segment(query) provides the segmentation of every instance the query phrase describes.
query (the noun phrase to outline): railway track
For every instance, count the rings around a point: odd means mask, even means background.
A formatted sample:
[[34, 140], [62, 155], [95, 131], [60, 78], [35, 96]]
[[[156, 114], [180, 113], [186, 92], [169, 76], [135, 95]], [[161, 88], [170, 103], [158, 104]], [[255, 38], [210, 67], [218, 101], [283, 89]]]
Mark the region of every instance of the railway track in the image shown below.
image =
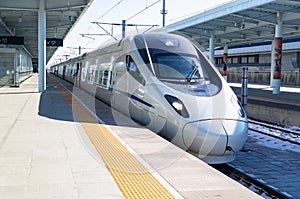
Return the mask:
[[249, 123], [252, 124], [249, 126], [249, 130], [264, 134], [281, 140], [289, 142], [295, 144], [300, 145], [300, 132], [289, 129], [283, 128], [285, 127], [276, 126], [269, 124], [252, 120], [249, 119]]
[[[249, 164], [253, 166], [248, 166], [242, 163], [234, 163], [217, 165], [213, 165], [213, 167], [246, 187], [251, 190], [263, 197], [268, 199], [270, 198], [275, 199], [280, 198], [293, 198], [293, 196], [288, 193], [291, 190], [286, 190], [285, 188], [278, 186], [280, 183], [274, 184], [270, 179], [269, 172], [278, 168], [276, 164], [268, 159], [262, 159], [261, 162], [266, 161], [265, 170], [261, 170], [262, 167], [257, 167], [249, 162]], [[296, 128], [295, 130], [291, 128], [289, 129], [271, 124], [268, 124], [249, 119], [249, 130], [265, 135], [265, 140], [270, 140], [266, 137], [270, 136], [276, 139], [279, 139], [293, 144], [300, 145], [300, 131]], [[257, 162], [255, 149], [262, 150], [262, 147], [257, 147], [256, 142], [252, 142], [256, 145], [248, 145], [249, 151], [245, 150], [246, 155], [244, 160]], [[281, 160], [286, 163], [285, 159], [281, 159], [280, 154], [278, 157], [278, 161]], [[253, 159], [245, 158], [250, 156], [254, 156]], [[242, 159], [240, 155], [237, 162]], [[282, 177], [275, 176], [278, 180]], [[257, 158], [261, 158], [261, 155], [257, 155]], [[259, 170], [258, 172], [255, 172], [255, 168]], [[263, 139], [259, 136], [259, 140]], [[266, 172], [266, 175], [261, 173]], [[284, 168], [282, 171], [284, 172]]]
[[265, 183], [263, 180], [258, 180], [245, 173], [244, 172], [229, 164], [220, 164], [218, 165], [212, 165], [213, 167], [229, 177], [233, 179], [264, 198], [279, 199], [288, 199], [292, 198], [290, 196], [278, 191]]

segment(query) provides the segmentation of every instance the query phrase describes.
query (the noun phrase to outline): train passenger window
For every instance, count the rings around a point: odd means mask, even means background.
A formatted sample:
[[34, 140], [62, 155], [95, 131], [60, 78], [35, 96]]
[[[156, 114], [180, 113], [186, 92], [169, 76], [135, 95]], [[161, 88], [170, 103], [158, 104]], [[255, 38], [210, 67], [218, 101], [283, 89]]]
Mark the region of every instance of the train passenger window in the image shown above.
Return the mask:
[[239, 62], [239, 58], [237, 57], [233, 57], [232, 60], [233, 65], [234, 64], [238, 64]]
[[109, 86], [110, 72], [111, 71], [104, 71], [103, 74], [103, 80], [102, 84], [105, 86]]
[[84, 82], [87, 80], [87, 76], [88, 70], [87, 72], [88, 68], [89, 62], [87, 61], [82, 64], [81, 81]]
[[130, 55], [127, 55], [126, 58], [126, 66], [127, 70], [132, 76], [134, 78], [140, 83], [144, 85], [145, 85], [145, 80], [137, 67], [136, 63], [134, 61]]
[[248, 63], [255, 63], [255, 56], [248, 56]]
[[99, 71], [98, 74], [99, 78], [98, 76], [98, 84], [101, 85], [102, 83], [103, 75], [103, 71]]
[[98, 82], [97, 84], [104, 87], [108, 88], [110, 86], [111, 82], [111, 77], [112, 73], [111, 71], [103, 70], [101, 71], [99, 71], [99, 77]]
[[247, 56], [243, 56], [241, 59], [241, 63], [243, 64], [247, 64], [248, 63], [248, 59]]

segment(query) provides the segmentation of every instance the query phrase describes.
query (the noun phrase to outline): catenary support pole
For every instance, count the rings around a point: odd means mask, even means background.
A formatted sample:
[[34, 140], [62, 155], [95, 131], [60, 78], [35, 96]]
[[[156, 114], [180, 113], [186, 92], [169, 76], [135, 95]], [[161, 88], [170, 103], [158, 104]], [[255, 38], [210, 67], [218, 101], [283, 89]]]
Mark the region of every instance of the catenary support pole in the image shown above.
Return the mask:
[[122, 38], [125, 38], [126, 34], [126, 20], [122, 20]]
[[45, 68], [46, 62], [46, 17], [45, 4], [45, 0], [39, 0], [38, 22], [38, 67], [39, 73], [38, 84], [38, 91], [40, 92], [44, 92], [46, 89], [46, 72]]
[[210, 54], [209, 58], [212, 64], [215, 64], [215, 59], [214, 55], [215, 51], [214, 53], [215, 43], [215, 37], [213, 33], [211, 33], [211, 36], [209, 42], [209, 56]]
[[165, 0], [163, 0], [163, 7], [161, 11], [161, 13], [163, 16], [162, 22], [162, 26], [165, 27], [165, 15], [167, 14], [167, 10], [165, 8]]
[[242, 81], [241, 98], [241, 103], [245, 111], [246, 111], [247, 107], [247, 103], [248, 91], [248, 67], [243, 67], [242, 70]]
[[223, 69], [223, 74], [222, 74], [225, 80], [227, 81], [227, 77], [228, 73], [227, 68], [228, 70], [228, 45], [227, 43], [224, 47], [223, 58], [223, 64], [224, 62]]

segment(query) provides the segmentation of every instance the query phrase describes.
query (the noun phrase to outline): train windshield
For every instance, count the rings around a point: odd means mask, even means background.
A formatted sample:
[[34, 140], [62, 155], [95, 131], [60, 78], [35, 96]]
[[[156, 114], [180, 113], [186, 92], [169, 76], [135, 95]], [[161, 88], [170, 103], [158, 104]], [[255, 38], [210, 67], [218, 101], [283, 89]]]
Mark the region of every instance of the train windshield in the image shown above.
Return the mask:
[[199, 96], [211, 96], [216, 94], [221, 90], [222, 84], [218, 74], [213, 68], [213, 66], [209, 63], [205, 57], [191, 42], [184, 38], [179, 36], [161, 33], [163, 34], [147, 34], [136, 36], [134, 40], [138, 51], [145, 64], [156, 77], [167, 85], [177, 90]]
[[193, 81], [202, 80], [207, 78], [207, 74], [204, 68], [201, 67], [200, 64], [199, 60], [194, 56], [189, 55], [167, 54], [159, 54], [154, 57], [156, 58], [155, 59], [156, 63], [154, 64], [156, 69], [157, 74], [156, 75], [159, 79], [164, 80], [185, 80], [190, 82]]

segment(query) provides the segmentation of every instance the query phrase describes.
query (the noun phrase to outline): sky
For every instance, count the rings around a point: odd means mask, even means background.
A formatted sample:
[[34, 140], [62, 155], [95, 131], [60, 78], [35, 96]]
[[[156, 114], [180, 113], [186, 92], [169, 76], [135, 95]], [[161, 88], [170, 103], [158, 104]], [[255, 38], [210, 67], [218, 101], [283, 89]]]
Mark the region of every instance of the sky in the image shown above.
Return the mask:
[[[48, 63], [48, 66], [64, 61], [68, 58], [78, 56], [80, 51], [78, 49], [81, 45], [81, 53], [94, 50], [111, 38], [110, 36], [90, 36], [85, 34], [105, 34], [104, 30], [90, 22], [115, 23], [120, 23], [125, 19], [127, 24], [134, 24], [155, 25], [162, 26], [162, 14], [160, 14], [162, 7], [162, 0], [102, 0], [94, 0], [90, 6], [82, 16], [73, 29], [68, 34], [64, 40], [64, 46], [58, 48], [54, 55]], [[168, 13], [166, 15], [165, 24], [168, 25], [186, 18], [231, 1], [234, 1], [232, 0], [165, 0], [165, 6]], [[101, 25], [105, 30], [111, 33], [113, 29], [113, 35], [116, 36], [121, 34], [121, 26]], [[126, 32], [139, 33], [146, 29], [144, 27], [126, 27]], [[86, 35], [83, 38], [82, 34]], [[65, 55], [71, 55], [66, 57]]]

